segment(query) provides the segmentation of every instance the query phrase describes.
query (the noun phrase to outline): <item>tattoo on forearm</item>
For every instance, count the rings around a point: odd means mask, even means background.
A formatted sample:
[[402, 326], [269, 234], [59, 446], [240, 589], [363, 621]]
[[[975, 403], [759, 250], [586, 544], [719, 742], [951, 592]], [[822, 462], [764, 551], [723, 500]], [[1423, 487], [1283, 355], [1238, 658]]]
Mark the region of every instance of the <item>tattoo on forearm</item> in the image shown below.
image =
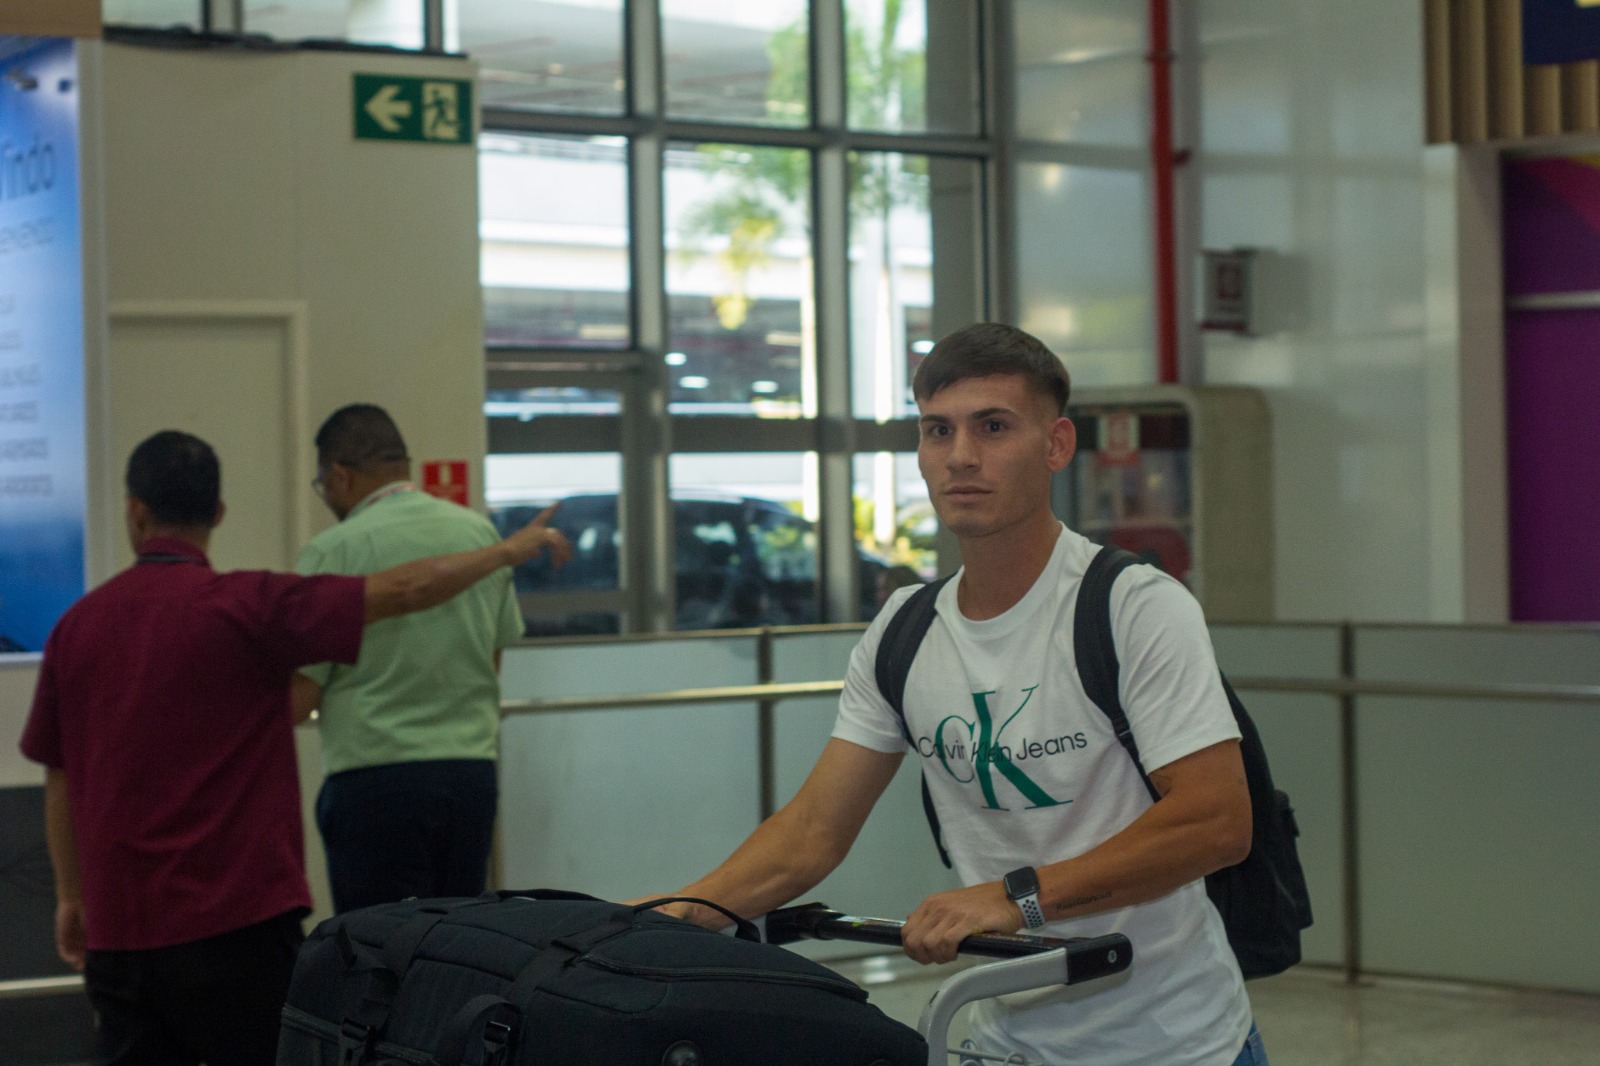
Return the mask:
[[1100, 902], [1110, 898], [1112, 894], [1108, 891], [1096, 895], [1073, 897], [1059, 903], [1054, 908], [1058, 915], [1064, 915], [1073, 910]]

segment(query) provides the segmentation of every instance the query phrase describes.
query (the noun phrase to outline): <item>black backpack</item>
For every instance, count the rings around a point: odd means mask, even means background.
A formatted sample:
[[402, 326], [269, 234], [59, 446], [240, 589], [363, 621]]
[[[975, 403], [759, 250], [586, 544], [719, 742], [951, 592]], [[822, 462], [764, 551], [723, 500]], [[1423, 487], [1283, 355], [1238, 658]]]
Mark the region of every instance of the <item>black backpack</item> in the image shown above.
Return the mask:
[[281, 1066], [715, 1066], [745, 1063], [783, 1063], [787, 1066], [921, 1066], [929, 1060], [926, 1043], [916, 1031], [885, 1016], [857, 985], [821, 965], [776, 945], [748, 941], [759, 935], [752, 924], [733, 915], [740, 935], [727, 937], [649, 910], [655, 903], [629, 907], [570, 892], [489, 893], [481, 897], [405, 901], [354, 910], [324, 921], [310, 934], [298, 958], [283, 1015], [276, 1061]]
[[[1241, 734], [1241, 750], [1252, 807], [1254, 844], [1243, 862], [1214, 872], [1206, 878], [1207, 893], [1220, 914], [1243, 976], [1248, 979], [1280, 973], [1301, 961], [1300, 932], [1313, 923], [1309, 897], [1295, 842], [1299, 834], [1288, 796], [1274, 787], [1264, 748], [1255, 725], [1224, 676], [1220, 679]], [[1074, 618], [1074, 647], [1081, 682], [1088, 696], [1109, 718], [1119, 741], [1133, 760], [1154, 802], [1160, 797], [1145, 772], [1118, 690], [1119, 665], [1110, 619], [1110, 591], [1121, 570], [1144, 561], [1124, 550], [1109, 546], [1097, 552], [1082, 581]], [[934, 618], [936, 597], [948, 578], [921, 588], [911, 596], [886, 626], [875, 663], [878, 688], [894, 711], [908, 743], [912, 743], [903, 708], [905, 686], [914, 656]], [[922, 782], [923, 807], [944, 865], [951, 866], [925, 776]]]

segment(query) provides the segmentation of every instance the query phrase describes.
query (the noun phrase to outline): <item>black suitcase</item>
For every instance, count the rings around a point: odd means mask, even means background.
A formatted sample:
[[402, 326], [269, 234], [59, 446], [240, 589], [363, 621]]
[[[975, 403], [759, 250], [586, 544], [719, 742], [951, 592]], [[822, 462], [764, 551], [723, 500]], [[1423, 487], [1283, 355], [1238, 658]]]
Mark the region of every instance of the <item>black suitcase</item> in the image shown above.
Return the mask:
[[915, 1031], [883, 1015], [854, 983], [779, 946], [754, 942], [755, 929], [741, 920], [741, 938], [721, 935], [664, 915], [569, 892], [496, 893], [475, 899], [414, 900], [362, 909], [324, 921], [312, 932], [300, 954], [284, 1013], [277, 1061], [280, 1066], [802, 1066], [910, 1066], [927, 1063], [927, 1045]]

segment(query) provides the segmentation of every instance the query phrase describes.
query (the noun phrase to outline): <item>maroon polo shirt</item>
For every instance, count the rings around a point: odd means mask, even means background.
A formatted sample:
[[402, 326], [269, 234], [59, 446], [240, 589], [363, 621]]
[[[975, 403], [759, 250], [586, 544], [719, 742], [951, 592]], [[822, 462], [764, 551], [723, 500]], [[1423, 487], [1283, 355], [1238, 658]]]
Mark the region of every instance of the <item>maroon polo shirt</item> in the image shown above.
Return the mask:
[[178, 539], [155, 539], [141, 545], [141, 561], [86, 595], [64, 614], [48, 638], [34, 700], [20, 748], [28, 758], [66, 772], [80, 866], [87, 945], [92, 950], [150, 949], [217, 935], [311, 904], [305, 876], [298, 772], [289, 699], [291, 678], [298, 667], [319, 662], [356, 662], [364, 623], [364, 578], [326, 575], [309, 577], [260, 571], [215, 573], [200, 548]]

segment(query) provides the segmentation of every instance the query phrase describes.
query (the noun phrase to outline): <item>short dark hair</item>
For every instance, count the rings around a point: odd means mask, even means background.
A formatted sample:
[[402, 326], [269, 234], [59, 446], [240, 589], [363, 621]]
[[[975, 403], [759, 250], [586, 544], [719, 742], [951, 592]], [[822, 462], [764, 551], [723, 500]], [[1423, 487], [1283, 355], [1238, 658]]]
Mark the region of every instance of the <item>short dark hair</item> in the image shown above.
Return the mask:
[[953, 332], [938, 342], [917, 369], [913, 381], [913, 396], [920, 402], [930, 398], [942, 389], [965, 379], [1004, 374], [1021, 374], [1035, 391], [1054, 399], [1059, 414], [1065, 415], [1071, 390], [1069, 373], [1061, 360], [1037, 338], [1013, 326], [991, 322], [974, 324]]
[[196, 436], [178, 430], [164, 430], [151, 436], [136, 447], [128, 460], [125, 482], [128, 494], [143, 503], [159, 523], [180, 527], [211, 526], [216, 517], [220, 496], [220, 462], [211, 446]]
[[409, 462], [407, 447], [395, 423], [385, 410], [375, 405], [358, 403], [345, 406], [332, 413], [324, 422], [315, 436], [319, 464], [334, 463], [355, 468], [375, 464]]

